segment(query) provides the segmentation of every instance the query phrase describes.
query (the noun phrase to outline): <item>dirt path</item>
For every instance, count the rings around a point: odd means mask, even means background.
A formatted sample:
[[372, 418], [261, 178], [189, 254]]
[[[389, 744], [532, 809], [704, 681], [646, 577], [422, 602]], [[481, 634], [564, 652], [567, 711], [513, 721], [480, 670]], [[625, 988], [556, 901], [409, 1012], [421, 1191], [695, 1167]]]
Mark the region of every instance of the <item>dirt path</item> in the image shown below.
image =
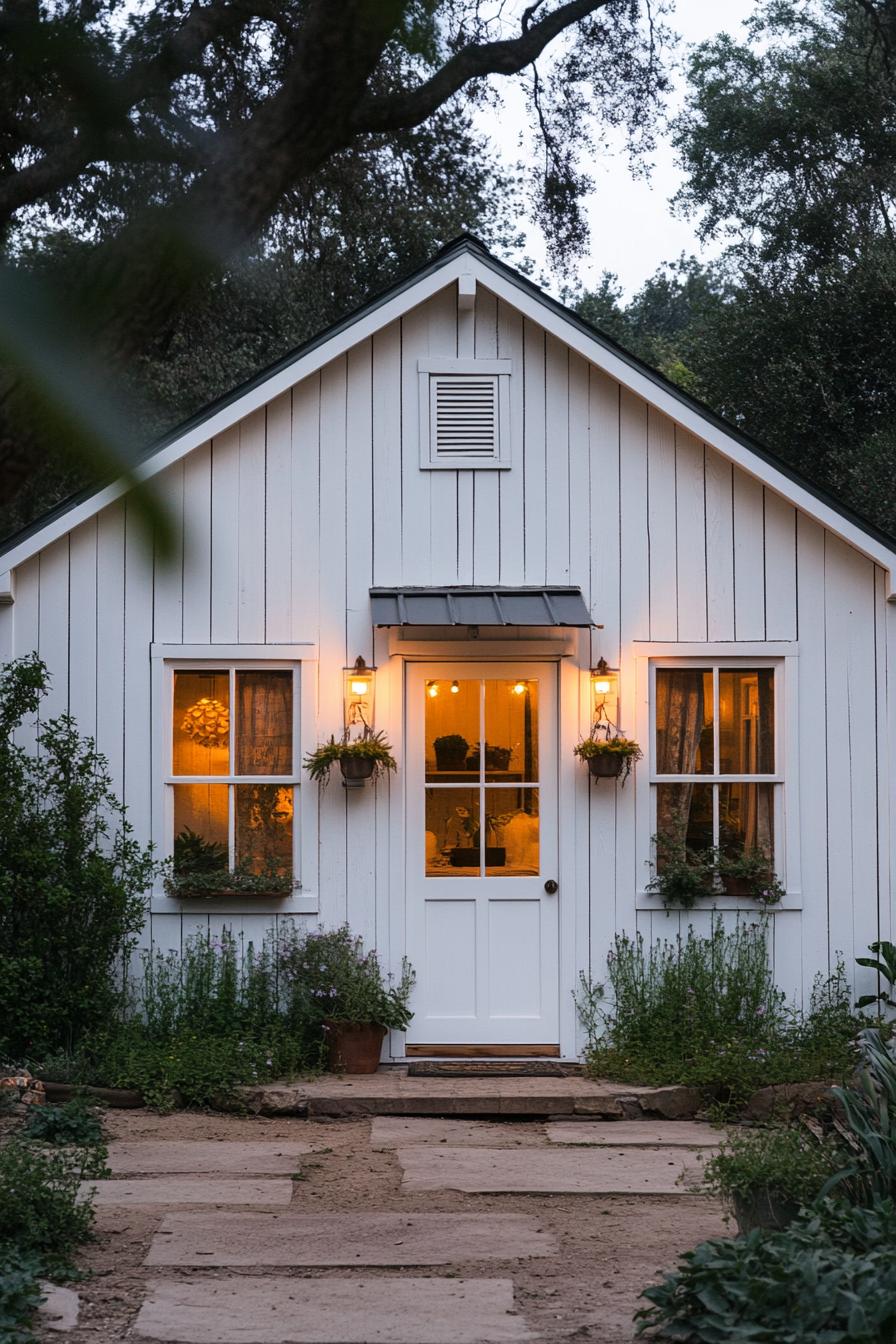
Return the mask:
[[[102, 1344], [134, 1338], [134, 1323], [150, 1281], [160, 1279], [190, 1282], [232, 1279], [235, 1275], [306, 1279], [388, 1276], [459, 1279], [512, 1279], [515, 1310], [529, 1328], [531, 1339], [547, 1343], [568, 1338], [616, 1344], [633, 1340], [632, 1318], [641, 1289], [663, 1269], [672, 1267], [678, 1254], [706, 1237], [726, 1232], [720, 1208], [707, 1198], [692, 1195], [615, 1197], [597, 1195], [463, 1194], [449, 1190], [402, 1192], [402, 1170], [394, 1149], [373, 1150], [369, 1119], [319, 1120], [246, 1118], [184, 1113], [162, 1118], [146, 1111], [117, 1111], [106, 1116], [111, 1148], [116, 1140], [287, 1140], [311, 1145], [314, 1151], [302, 1158], [290, 1205], [279, 1217], [323, 1212], [514, 1213], [537, 1216], [538, 1226], [556, 1238], [560, 1254], [535, 1259], [472, 1261], [416, 1268], [249, 1268], [153, 1269], [143, 1265], [149, 1245], [167, 1211], [164, 1207], [98, 1208], [95, 1241], [83, 1252], [82, 1263], [92, 1276], [79, 1288], [82, 1302], [79, 1326], [66, 1337], [74, 1344]], [[541, 1122], [506, 1122], [497, 1130], [489, 1125], [488, 1145], [492, 1148], [551, 1148]], [[60, 1335], [44, 1332], [47, 1340], [59, 1341]]]

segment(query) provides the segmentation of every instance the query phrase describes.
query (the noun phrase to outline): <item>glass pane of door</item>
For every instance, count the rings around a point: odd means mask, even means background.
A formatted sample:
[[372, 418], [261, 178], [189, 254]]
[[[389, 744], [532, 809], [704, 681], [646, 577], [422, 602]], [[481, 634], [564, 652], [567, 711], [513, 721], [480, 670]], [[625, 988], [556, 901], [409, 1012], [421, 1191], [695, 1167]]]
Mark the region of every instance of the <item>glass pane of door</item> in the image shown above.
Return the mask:
[[538, 698], [538, 679], [510, 677], [502, 678], [429, 678], [423, 687], [425, 735], [425, 870], [427, 877], [505, 877], [538, 875], [540, 860]]

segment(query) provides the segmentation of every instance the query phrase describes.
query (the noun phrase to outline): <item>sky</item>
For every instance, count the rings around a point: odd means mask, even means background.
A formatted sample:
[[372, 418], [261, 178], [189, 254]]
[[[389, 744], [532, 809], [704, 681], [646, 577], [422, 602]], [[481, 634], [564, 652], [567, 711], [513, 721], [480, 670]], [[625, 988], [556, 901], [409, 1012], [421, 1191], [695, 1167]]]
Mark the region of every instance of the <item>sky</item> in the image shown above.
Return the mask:
[[[705, 260], [719, 252], [721, 242], [701, 247], [696, 234], [696, 222], [672, 213], [669, 202], [682, 181], [671, 144], [660, 131], [650, 180], [632, 178], [619, 136], [619, 152], [589, 167], [596, 187], [588, 199], [588, 215], [591, 231], [591, 253], [579, 269], [579, 278], [584, 289], [594, 284], [605, 269], [616, 274], [626, 295], [632, 295], [661, 264], [685, 252]], [[757, 8], [756, 0], [678, 0], [668, 22], [682, 37], [679, 59], [684, 56], [686, 44], [698, 43], [724, 30], [735, 36], [742, 35], [741, 22]], [[518, 91], [505, 97], [505, 115], [497, 120], [492, 113], [481, 125], [506, 161], [514, 164], [520, 157], [519, 135], [527, 130], [522, 94]], [[549, 276], [543, 239], [535, 228], [527, 230], [526, 254], [536, 262], [536, 270]], [[683, 78], [676, 72], [675, 87], [668, 106], [673, 109], [682, 102]]]

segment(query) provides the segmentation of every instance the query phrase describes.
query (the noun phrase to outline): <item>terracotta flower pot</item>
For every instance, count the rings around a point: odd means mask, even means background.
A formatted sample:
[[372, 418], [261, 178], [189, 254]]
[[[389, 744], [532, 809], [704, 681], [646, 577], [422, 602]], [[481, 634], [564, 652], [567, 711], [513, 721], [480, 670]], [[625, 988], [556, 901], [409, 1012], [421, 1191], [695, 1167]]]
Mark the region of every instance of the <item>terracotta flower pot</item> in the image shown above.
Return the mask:
[[376, 761], [371, 757], [366, 757], [349, 754], [340, 756], [340, 766], [344, 781], [348, 787], [361, 786], [372, 777]]
[[620, 752], [600, 752], [587, 758], [589, 771], [594, 778], [614, 778], [620, 776], [625, 758]]
[[353, 1074], [371, 1074], [376, 1072], [379, 1066], [382, 1043], [386, 1033], [386, 1028], [374, 1023], [357, 1023], [329, 1019], [324, 1022], [330, 1069], [334, 1072]]

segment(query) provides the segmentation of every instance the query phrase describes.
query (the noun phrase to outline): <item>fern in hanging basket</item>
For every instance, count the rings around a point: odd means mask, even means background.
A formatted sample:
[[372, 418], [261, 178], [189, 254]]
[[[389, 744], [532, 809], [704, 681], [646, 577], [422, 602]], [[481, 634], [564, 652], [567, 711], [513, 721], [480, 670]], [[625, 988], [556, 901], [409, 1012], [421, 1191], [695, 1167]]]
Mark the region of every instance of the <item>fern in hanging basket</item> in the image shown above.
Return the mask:
[[629, 775], [634, 764], [642, 758], [643, 753], [637, 741], [618, 734], [611, 736], [591, 736], [578, 743], [574, 748], [574, 755], [588, 764], [592, 774], [596, 777], [617, 777], [623, 785]]
[[331, 768], [338, 763], [343, 769], [343, 774], [355, 764], [370, 764], [369, 777], [376, 779], [390, 771], [394, 772], [398, 768], [390, 745], [383, 731], [375, 732], [368, 729], [360, 738], [349, 739], [347, 734], [338, 740], [333, 736], [304, 757], [304, 765], [311, 778], [323, 786], [328, 782]]

